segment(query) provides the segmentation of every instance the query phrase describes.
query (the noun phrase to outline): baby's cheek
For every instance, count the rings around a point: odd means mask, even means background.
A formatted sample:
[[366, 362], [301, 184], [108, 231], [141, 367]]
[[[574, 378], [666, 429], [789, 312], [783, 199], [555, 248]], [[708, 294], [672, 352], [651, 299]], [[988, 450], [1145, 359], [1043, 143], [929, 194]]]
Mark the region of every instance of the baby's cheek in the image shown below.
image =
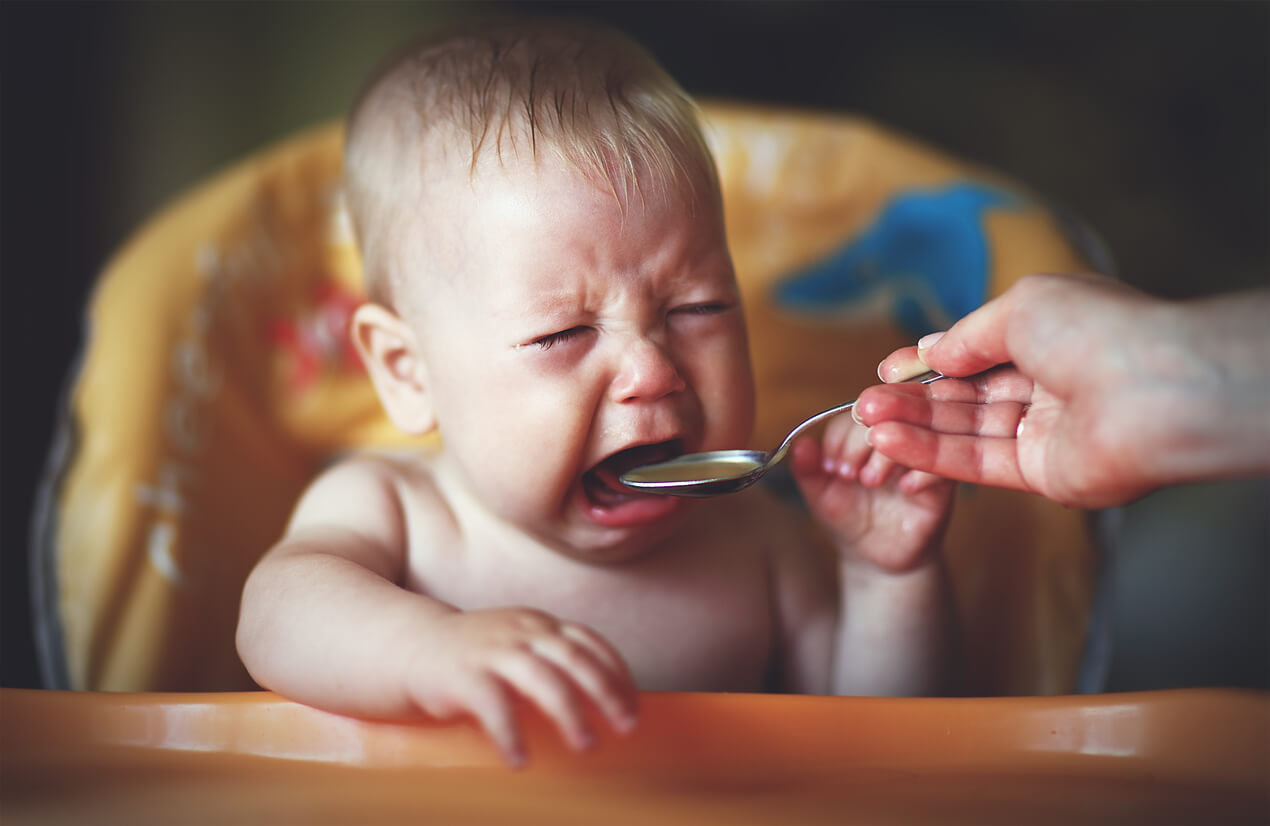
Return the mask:
[[[730, 369], [724, 373], [722, 393], [725, 397], [724, 411], [734, 432], [730, 435], [747, 444], [752, 435], [756, 417], [756, 393], [753, 375], [747, 354], [739, 355], [732, 353], [729, 357]], [[754, 445], [754, 447], [772, 447]]]
[[543, 501], [559, 495], [560, 489], [571, 484], [577, 452], [574, 426], [557, 415], [546, 415], [534, 405], [524, 405], [509, 399], [504, 416], [473, 421], [474, 431], [470, 440], [469, 472], [481, 480], [480, 488], [487, 502], [525, 511], [540, 509]]

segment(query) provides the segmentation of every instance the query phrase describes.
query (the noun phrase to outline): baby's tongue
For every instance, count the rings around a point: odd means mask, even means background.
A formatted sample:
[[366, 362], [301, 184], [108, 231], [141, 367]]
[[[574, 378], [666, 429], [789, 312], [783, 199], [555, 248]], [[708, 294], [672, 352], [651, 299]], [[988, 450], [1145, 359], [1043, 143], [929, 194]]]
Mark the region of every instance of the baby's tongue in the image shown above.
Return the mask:
[[620, 475], [634, 467], [671, 458], [683, 452], [680, 443], [676, 441], [633, 448], [614, 455], [583, 474], [581, 487], [584, 495], [588, 517], [600, 525], [618, 528], [626, 528], [652, 524], [674, 513], [686, 501], [673, 497], [659, 496], [639, 493], [620, 484]]
[[583, 484], [589, 498], [593, 504], [606, 508], [613, 508], [646, 496], [624, 486], [620, 481], [620, 475], [633, 468], [671, 458], [679, 453], [678, 445], [672, 441], [657, 444], [640, 446], [619, 452], [596, 466], [584, 475]]

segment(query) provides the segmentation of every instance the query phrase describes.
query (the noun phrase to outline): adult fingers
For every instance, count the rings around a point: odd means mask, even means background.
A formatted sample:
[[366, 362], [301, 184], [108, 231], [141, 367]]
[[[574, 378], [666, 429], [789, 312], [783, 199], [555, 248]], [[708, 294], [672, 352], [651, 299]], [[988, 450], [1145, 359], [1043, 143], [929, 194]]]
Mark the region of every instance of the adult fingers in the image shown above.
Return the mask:
[[1028, 405], [1017, 402], [974, 403], [934, 400], [903, 395], [888, 405], [885, 414], [862, 413], [870, 424], [876, 425], [886, 421], [897, 421], [919, 426], [938, 433], [995, 437], [1008, 437], [1016, 435], [1020, 421]]
[[918, 358], [932, 369], [954, 377], [968, 376], [1011, 361], [1014, 357], [1010, 350], [1007, 336], [1010, 316], [1017, 302], [1030, 299], [1032, 289], [1023, 282], [1018, 282], [1001, 295], [987, 302], [959, 320], [946, 331], [933, 333], [922, 338], [917, 344]]
[[926, 390], [905, 386], [879, 386], [865, 390], [857, 404], [858, 419], [870, 428], [886, 421], [899, 421], [941, 432], [1003, 436], [1013, 434], [1019, 415], [1029, 402], [1024, 399], [1012, 398], [1020, 395], [1013, 392], [1002, 393], [986, 392], [962, 382], [938, 382], [950, 387]]
[[1001, 366], [983, 373], [964, 378], [953, 378], [940, 380], [927, 385], [902, 385], [910, 390], [925, 394], [929, 398], [939, 400], [987, 403], [1010, 401], [1030, 403], [1035, 393], [1035, 382], [1014, 367]]
[[879, 364], [877, 370], [878, 379], [886, 383], [902, 382], [927, 371], [931, 369], [921, 360], [917, 346], [913, 345], [896, 350], [883, 359]]
[[1063, 313], [1059, 306], [1074, 300], [1078, 314], [1094, 310], [1106, 304], [1107, 299], [1137, 293], [1130, 288], [1105, 276], [1092, 273], [1074, 274], [1030, 274], [1020, 279], [1004, 292], [962, 318], [944, 333], [935, 333], [923, 338], [918, 344], [920, 359], [931, 368], [951, 376], [967, 376], [1007, 362], [1024, 362], [1029, 371], [1039, 369], [1045, 362], [1045, 352], [1036, 350], [1039, 344], [1052, 350], [1052, 340], [1044, 333], [1038, 334], [1038, 322], [1065, 324], [1071, 316], [1071, 306]]
[[867, 421], [862, 413], [881, 396], [924, 398], [937, 400], [985, 403], [1004, 401], [1030, 402], [1037, 391], [1033, 381], [1012, 368], [1002, 367], [977, 376], [965, 378], [949, 378], [936, 381], [926, 385], [914, 384], [892, 384], [874, 385], [862, 391], [853, 410], [856, 421]]
[[951, 479], [1021, 490], [1029, 490], [1019, 467], [1016, 439], [940, 433], [915, 425], [897, 421], [889, 421], [874, 426], [869, 433], [874, 447], [901, 465]]

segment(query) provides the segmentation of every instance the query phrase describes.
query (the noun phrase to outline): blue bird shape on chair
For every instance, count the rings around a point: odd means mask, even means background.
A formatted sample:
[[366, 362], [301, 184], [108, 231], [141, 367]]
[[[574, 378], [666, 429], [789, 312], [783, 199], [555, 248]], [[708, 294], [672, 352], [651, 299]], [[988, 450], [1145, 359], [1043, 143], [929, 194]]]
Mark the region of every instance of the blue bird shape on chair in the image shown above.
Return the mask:
[[828, 257], [784, 279], [774, 290], [775, 305], [801, 313], [846, 319], [887, 313], [913, 338], [944, 328], [982, 304], [988, 295], [992, 251], [982, 222], [986, 210], [1017, 207], [1021, 198], [1006, 191], [967, 181], [959, 181], [941, 189], [905, 191], [893, 197], [870, 227]]

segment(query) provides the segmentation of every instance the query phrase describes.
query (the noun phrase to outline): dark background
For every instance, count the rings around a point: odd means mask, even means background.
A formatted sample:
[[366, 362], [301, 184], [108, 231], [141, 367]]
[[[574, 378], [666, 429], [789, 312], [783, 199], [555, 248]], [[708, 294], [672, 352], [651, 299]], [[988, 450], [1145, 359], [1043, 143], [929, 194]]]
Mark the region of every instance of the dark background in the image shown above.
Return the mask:
[[[33, 3], [0, 1], [0, 228], [1, 389], [0, 686], [37, 685], [30, 631], [26, 557], [33, 494], [49, 444], [59, 393], [81, 340], [81, 311], [93, 278], [108, 256], [148, 215], [184, 188], [276, 138], [341, 115], [367, 72], [397, 42], [440, 19], [501, 6], [578, 14], [609, 21], [644, 42], [691, 93], [861, 113], [1016, 178], [1084, 216], [1110, 246], [1122, 278], [1157, 294], [1181, 298], [1270, 283], [1267, 234], [1270, 227], [1270, 5], [1264, 2], [520, 3]], [[1261, 480], [1167, 490], [1127, 508], [1117, 555], [1108, 572], [1114, 585], [1112, 690], [1181, 685], [1270, 685], [1270, 571], [1270, 487]]]

